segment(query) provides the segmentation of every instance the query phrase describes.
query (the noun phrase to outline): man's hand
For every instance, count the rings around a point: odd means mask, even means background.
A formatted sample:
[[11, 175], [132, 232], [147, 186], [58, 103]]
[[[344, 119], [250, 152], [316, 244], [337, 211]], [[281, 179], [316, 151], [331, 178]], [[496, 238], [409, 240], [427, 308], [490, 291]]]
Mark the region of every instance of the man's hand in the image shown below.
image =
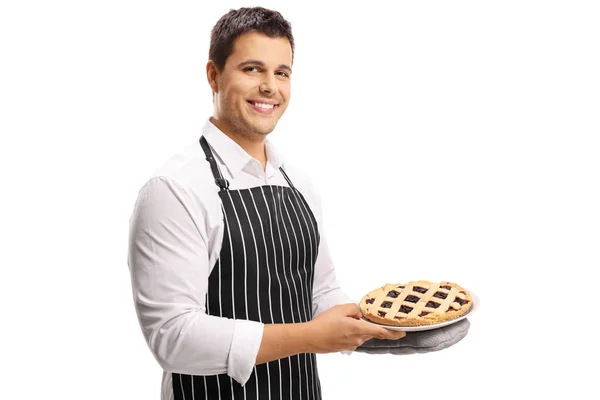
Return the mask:
[[402, 331], [394, 331], [381, 327], [376, 326], [365, 321], [361, 320], [362, 314], [357, 304], [350, 303], [335, 306], [321, 313], [314, 319], [306, 323], [310, 333], [307, 339], [311, 348], [311, 352], [318, 353], [328, 353], [346, 350], [354, 350], [368, 340], [372, 338], [395, 340], [405, 337], [406, 333]]

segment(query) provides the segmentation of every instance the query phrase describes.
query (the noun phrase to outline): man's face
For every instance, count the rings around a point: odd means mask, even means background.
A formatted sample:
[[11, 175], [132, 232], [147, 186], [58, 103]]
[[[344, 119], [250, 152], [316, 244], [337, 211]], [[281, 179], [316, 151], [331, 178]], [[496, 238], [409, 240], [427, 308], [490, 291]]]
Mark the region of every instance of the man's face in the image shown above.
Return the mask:
[[[233, 52], [228, 58], [222, 72], [218, 72], [215, 66], [209, 62], [208, 72], [209, 82], [215, 94], [215, 117], [218, 122], [217, 126], [225, 132], [241, 135], [249, 139], [262, 138], [273, 131], [279, 119], [287, 108], [291, 91], [290, 76], [291, 78], [292, 54], [291, 46], [287, 38], [272, 38], [260, 33], [250, 32], [239, 36], [234, 44]], [[215, 79], [211, 83], [211, 69]]]

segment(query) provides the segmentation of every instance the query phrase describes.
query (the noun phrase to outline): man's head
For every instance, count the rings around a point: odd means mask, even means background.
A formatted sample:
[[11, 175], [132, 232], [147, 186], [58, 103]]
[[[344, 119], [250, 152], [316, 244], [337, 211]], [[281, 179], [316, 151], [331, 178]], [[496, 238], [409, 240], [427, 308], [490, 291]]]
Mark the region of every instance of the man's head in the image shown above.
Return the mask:
[[273, 130], [287, 107], [291, 91], [290, 82], [294, 51], [294, 41], [290, 25], [278, 12], [258, 7], [232, 10], [223, 16], [214, 27], [211, 33], [211, 41], [207, 66], [207, 78], [213, 92], [214, 108], [214, 122], [224, 133], [239, 135], [253, 140], [264, 137]]

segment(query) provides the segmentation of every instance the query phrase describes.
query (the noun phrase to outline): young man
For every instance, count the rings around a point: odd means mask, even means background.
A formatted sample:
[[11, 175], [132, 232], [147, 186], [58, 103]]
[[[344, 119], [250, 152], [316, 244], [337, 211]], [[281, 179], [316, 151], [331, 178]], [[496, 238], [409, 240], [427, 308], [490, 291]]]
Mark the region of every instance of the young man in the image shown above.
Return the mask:
[[200, 138], [162, 166], [140, 191], [130, 223], [129, 261], [135, 305], [143, 333], [153, 354], [163, 369], [162, 399], [321, 399], [321, 393], [315, 354], [354, 350], [369, 338], [400, 339], [405, 333], [391, 331], [362, 321], [358, 305], [342, 292], [336, 280], [334, 267], [321, 231], [321, 212], [317, 195], [306, 178], [299, 172], [287, 167], [267, 139], [289, 104], [294, 48], [294, 41], [289, 23], [277, 12], [261, 8], [242, 8], [225, 14], [213, 28], [206, 72], [214, 103], [214, 112], [205, 125]]

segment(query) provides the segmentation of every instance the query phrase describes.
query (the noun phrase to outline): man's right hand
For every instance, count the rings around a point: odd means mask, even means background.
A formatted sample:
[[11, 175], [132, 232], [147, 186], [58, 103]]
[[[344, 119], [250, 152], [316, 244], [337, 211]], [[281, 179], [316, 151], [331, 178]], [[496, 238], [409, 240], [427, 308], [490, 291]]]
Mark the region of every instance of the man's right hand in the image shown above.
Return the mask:
[[366, 341], [372, 338], [395, 340], [405, 337], [406, 333], [402, 331], [394, 331], [374, 325], [361, 319], [362, 314], [357, 304], [350, 303], [335, 306], [321, 313], [315, 318], [307, 323], [310, 333], [308, 340], [313, 353], [329, 353], [347, 350], [353, 351]]

